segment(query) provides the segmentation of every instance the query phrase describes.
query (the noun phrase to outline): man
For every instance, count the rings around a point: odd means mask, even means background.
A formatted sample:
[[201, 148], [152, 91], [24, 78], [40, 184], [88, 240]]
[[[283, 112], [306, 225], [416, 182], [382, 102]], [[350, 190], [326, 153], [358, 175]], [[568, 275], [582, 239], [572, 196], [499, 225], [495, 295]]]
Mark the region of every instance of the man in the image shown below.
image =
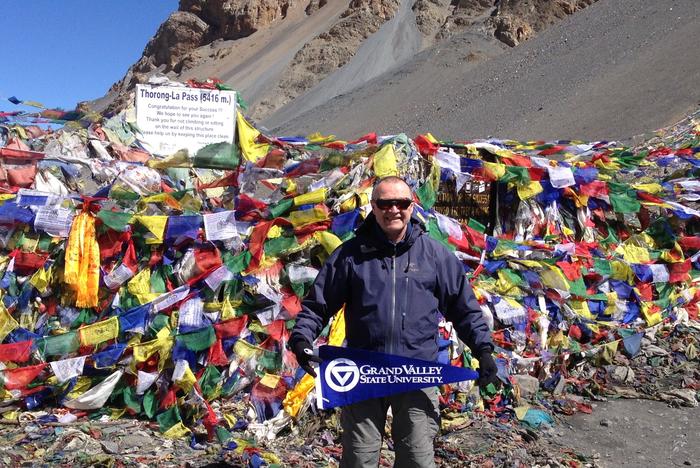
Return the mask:
[[[469, 284], [466, 280], [461, 262], [447, 249], [427, 235], [418, 220], [412, 217], [413, 206], [411, 189], [402, 178], [392, 176], [383, 179], [375, 186], [372, 196], [372, 212], [357, 231], [356, 236], [335, 250], [321, 269], [308, 296], [304, 301], [290, 338], [290, 345], [301, 367], [315, 377], [310, 361], [319, 361], [312, 353], [312, 343], [332, 316], [345, 304], [346, 337], [347, 347], [382, 352], [412, 358], [435, 361], [438, 351], [438, 321], [440, 312], [453, 323], [460, 338], [469, 345], [480, 364], [479, 385], [483, 386], [496, 381], [497, 368], [491, 355], [493, 348], [489, 330]], [[381, 446], [387, 411], [391, 406], [393, 416], [392, 433], [396, 457], [395, 467], [434, 467], [433, 440], [439, 428], [438, 389], [433, 387], [355, 403], [343, 408], [341, 417], [343, 453], [341, 467], [378, 467]]]

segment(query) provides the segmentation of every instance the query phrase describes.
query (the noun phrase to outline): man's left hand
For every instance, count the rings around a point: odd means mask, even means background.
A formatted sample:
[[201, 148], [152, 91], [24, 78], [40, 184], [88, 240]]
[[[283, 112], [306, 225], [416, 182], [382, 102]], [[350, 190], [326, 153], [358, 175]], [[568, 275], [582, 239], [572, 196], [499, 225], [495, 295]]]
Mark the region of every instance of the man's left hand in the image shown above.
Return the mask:
[[498, 372], [498, 368], [495, 361], [492, 356], [490, 351], [484, 351], [478, 356], [479, 366], [479, 370], [478, 368], [479, 376], [477, 382], [480, 388], [484, 389], [487, 385], [492, 383], [495, 384], [499, 381], [497, 374]]

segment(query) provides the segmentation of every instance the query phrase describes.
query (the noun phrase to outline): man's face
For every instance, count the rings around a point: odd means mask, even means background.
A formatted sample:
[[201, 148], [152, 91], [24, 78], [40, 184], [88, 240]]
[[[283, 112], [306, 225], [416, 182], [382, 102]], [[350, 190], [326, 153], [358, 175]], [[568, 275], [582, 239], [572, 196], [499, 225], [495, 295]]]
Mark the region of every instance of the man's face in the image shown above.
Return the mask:
[[[373, 192], [372, 210], [380, 227], [385, 233], [390, 241], [397, 242], [403, 239], [413, 210], [411, 190], [405, 183], [398, 181], [387, 181], [378, 185]], [[402, 203], [406, 208], [401, 208]]]

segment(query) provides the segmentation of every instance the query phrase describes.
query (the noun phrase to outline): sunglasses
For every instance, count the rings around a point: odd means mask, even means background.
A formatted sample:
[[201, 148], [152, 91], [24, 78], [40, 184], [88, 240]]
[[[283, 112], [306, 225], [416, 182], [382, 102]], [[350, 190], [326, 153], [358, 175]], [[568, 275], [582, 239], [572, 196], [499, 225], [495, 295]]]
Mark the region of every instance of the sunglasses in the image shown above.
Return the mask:
[[409, 208], [412, 204], [412, 200], [408, 199], [377, 199], [373, 201], [380, 210], [387, 210], [394, 206], [401, 210], [405, 210]]

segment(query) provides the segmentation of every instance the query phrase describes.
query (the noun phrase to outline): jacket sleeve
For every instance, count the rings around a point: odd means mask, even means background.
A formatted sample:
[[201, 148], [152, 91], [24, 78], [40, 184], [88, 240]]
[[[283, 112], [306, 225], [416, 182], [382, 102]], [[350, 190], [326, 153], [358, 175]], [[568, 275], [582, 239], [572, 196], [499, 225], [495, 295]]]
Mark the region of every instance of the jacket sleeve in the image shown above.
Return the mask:
[[492, 343], [491, 334], [478, 302], [469, 283], [466, 278], [462, 264], [452, 253], [440, 246], [443, 251], [444, 255], [437, 255], [438, 261], [438, 291], [441, 311], [454, 326], [459, 338], [467, 344], [475, 355], [483, 351], [492, 352], [494, 348]]
[[334, 251], [321, 268], [307, 296], [302, 302], [302, 309], [296, 317], [296, 321], [289, 340], [290, 346], [302, 338], [312, 343], [327, 324], [332, 316], [345, 304], [348, 292], [347, 269], [346, 257], [343, 253], [344, 249], [340, 247]]

